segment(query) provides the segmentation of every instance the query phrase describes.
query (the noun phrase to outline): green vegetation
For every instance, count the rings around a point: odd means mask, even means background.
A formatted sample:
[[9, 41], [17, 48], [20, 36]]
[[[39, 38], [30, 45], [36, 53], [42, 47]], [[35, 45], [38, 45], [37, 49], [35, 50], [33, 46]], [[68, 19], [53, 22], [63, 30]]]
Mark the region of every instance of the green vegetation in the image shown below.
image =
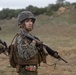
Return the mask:
[[36, 17], [37, 16], [42, 14], [49, 15], [47, 16], [53, 15], [57, 10], [58, 12], [59, 7], [61, 7], [72, 6], [72, 5], [76, 6], [76, 3], [71, 3], [64, 0], [57, 0], [56, 3], [57, 4], [50, 4], [47, 6], [43, 8], [39, 8], [35, 6], [30, 5], [28, 6], [24, 9], [20, 9], [14, 10], [16, 9], [3, 8], [4, 9], [0, 11], [0, 20], [3, 19], [7, 19], [16, 18], [19, 13], [24, 10], [30, 11], [34, 13]]

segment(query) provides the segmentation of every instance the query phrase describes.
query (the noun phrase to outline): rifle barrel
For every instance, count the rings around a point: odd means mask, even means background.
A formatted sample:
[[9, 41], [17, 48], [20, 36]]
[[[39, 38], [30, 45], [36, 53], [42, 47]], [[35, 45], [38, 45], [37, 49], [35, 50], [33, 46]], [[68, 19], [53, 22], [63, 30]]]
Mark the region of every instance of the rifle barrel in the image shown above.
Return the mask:
[[67, 61], [60, 57], [60, 59], [64, 61], [65, 63], [69, 63]]

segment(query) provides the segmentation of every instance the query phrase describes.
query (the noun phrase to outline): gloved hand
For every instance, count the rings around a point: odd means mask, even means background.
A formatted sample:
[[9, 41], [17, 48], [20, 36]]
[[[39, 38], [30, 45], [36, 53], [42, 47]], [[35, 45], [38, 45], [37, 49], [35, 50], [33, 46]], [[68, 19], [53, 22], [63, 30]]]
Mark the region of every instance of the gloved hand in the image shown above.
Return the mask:
[[32, 40], [31, 44], [34, 46], [36, 46], [36, 41], [34, 40]]

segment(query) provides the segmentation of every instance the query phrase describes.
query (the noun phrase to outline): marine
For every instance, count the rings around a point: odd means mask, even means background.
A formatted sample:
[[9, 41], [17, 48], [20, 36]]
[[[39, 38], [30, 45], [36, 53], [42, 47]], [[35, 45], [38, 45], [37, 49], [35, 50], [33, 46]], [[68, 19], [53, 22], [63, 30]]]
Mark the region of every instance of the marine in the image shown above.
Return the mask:
[[[8, 50], [10, 58], [10, 60], [9, 58], [10, 64], [13, 68], [16, 68], [17, 73], [20, 75], [38, 75], [38, 67], [39, 67], [41, 62], [46, 63], [46, 56], [49, 54], [54, 57], [57, 58], [58, 58], [64, 61], [58, 54], [56, 51], [54, 51], [47, 46], [42, 43], [44, 42], [40, 42], [40, 39], [39, 38], [34, 36], [35, 35], [33, 35], [29, 33], [33, 30], [36, 19], [33, 13], [29, 11], [22, 11], [19, 15], [18, 14], [17, 21], [19, 28], [19, 32], [17, 33], [12, 41], [11, 45], [9, 47], [9, 52]], [[13, 43], [14, 41], [14, 45]]]

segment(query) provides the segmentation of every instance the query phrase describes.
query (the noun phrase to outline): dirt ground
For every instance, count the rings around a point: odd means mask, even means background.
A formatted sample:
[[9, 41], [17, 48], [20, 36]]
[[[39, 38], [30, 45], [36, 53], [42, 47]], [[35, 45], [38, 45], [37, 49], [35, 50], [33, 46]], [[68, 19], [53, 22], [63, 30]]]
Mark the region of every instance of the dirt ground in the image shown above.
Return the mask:
[[[40, 65], [38, 69], [38, 74], [41, 75], [76, 75], [76, 50], [75, 49], [71, 49], [67, 48], [66, 49], [62, 49], [61, 51], [61, 49], [58, 51], [60, 55], [61, 53], [62, 58], [63, 58], [69, 63], [62, 62], [64, 61], [59, 61], [59, 60], [52, 58], [54, 57], [48, 56], [47, 57], [47, 64], [43, 63], [41, 63], [41, 67]], [[7, 57], [3, 54], [1, 54], [0, 57], [0, 62], [3, 62], [1, 63], [0, 64], [0, 75], [17, 75], [16, 70], [9, 65], [9, 62], [8, 57]], [[56, 63], [56, 68], [54, 64]]]

